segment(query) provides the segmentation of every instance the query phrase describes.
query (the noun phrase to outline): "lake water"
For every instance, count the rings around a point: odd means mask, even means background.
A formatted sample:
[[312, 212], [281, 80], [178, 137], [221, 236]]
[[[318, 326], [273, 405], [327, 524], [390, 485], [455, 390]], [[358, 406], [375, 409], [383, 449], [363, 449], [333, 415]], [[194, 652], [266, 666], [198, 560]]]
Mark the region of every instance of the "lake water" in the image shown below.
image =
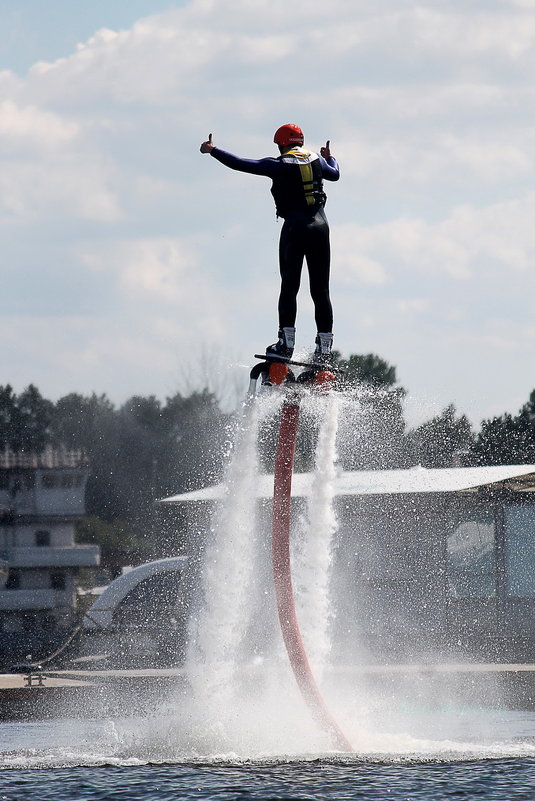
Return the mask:
[[457, 739], [439, 739], [456, 715], [452, 710], [436, 718], [436, 739], [428, 737], [434, 723], [429, 719], [425, 740], [397, 728], [380, 737], [376, 731], [370, 735], [370, 748], [362, 734], [356, 755], [341, 755], [334, 753], [252, 753], [248, 756], [231, 753], [202, 753], [178, 721], [162, 717], [116, 721], [79, 721], [67, 720], [0, 724], [0, 801], [115, 801], [165, 801], [173, 799], [250, 799], [341, 800], [441, 801], [445, 799], [482, 799], [504, 801], [535, 799], [535, 713], [480, 709], [471, 716], [464, 711]]

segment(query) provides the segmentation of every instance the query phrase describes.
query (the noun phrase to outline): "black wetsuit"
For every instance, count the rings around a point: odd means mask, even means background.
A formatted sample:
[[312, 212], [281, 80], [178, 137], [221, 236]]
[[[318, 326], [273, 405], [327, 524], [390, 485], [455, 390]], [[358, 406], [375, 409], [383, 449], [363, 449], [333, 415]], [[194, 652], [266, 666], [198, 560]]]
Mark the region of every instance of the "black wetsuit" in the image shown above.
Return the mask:
[[323, 179], [335, 181], [339, 178], [338, 164], [333, 157], [326, 159], [303, 148], [297, 147], [277, 158], [266, 158], [258, 160], [243, 159], [217, 148], [211, 149], [211, 155], [225, 165], [235, 170], [270, 177], [273, 182], [271, 190], [275, 200], [278, 215], [285, 220], [280, 236], [279, 253], [281, 288], [278, 307], [280, 328], [294, 327], [297, 313], [297, 296], [300, 284], [303, 261], [306, 257], [309, 274], [311, 296], [314, 303], [317, 331], [332, 332], [333, 316], [329, 290], [330, 260], [329, 228], [324, 208], [326, 198], [323, 192]]

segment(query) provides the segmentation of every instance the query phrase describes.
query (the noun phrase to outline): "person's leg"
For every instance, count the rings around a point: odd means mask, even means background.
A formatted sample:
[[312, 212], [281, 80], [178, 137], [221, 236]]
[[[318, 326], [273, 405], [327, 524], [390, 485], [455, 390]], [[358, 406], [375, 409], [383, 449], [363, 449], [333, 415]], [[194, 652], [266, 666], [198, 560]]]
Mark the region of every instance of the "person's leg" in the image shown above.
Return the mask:
[[332, 333], [333, 323], [333, 312], [330, 297], [329, 283], [330, 275], [330, 248], [329, 227], [323, 211], [319, 211], [307, 228], [306, 247], [305, 251], [310, 281], [310, 291], [315, 310], [315, 319], [318, 332], [327, 333]]
[[281, 286], [278, 305], [279, 328], [295, 327], [297, 312], [297, 297], [300, 286], [301, 275], [305, 249], [303, 226], [294, 221], [286, 220], [282, 228], [279, 245], [279, 261], [281, 281]]
[[278, 341], [266, 349], [266, 355], [276, 356], [289, 359], [293, 354], [295, 343], [295, 322], [297, 314], [297, 295], [299, 290], [304, 254], [304, 245], [303, 226], [294, 221], [286, 220], [282, 228], [279, 246], [279, 259], [281, 282], [281, 287], [278, 305], [279, 328], [278, 335]]

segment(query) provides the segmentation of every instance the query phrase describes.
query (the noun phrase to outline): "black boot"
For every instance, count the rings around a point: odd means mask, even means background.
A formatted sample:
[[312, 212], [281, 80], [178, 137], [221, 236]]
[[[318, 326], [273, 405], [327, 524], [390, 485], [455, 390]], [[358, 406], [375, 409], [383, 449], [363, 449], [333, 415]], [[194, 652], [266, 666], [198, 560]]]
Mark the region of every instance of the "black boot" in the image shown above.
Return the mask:
[[314, 354], [314, 361], [327, 365], [330, 364], [333, 339], [333, 333], [322, 333], [318, 332], [315, 342], [316, 346]]
[[279, 338], [277, 342], [271, 345], [266, 348], [266, 356], [276, 357], [280, 359], [290, 360], [293, 354], [295, 341], [295, 328], [291, 327], [285, 327], [281, 329], [280, 328], [278, 334]]

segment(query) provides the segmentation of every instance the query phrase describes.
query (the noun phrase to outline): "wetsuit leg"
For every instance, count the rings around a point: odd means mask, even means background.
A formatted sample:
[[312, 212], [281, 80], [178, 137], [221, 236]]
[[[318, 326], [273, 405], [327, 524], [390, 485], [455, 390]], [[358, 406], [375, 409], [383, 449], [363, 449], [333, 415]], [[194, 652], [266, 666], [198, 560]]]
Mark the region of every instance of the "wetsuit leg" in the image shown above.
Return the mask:
[[329, 289], [330, 265], [330, 245], [329, 226], [324, 212], [321, 208], [307, 225], [305, 252], [309, 275], [311, 296], [315, 307], [315, 319], [318, 331], [325, 332], [332, 332], [333, 324], [333, 314]]
[[279, 327], [294, 327], [297, 314], [297, 295], [299, 290], [305, 250], [306, 231], [302, 219], [286, 218], [281, 233], [279, 245], [279, 258], [281, 281], [281, 288], [278, 305], [279, 321]]

